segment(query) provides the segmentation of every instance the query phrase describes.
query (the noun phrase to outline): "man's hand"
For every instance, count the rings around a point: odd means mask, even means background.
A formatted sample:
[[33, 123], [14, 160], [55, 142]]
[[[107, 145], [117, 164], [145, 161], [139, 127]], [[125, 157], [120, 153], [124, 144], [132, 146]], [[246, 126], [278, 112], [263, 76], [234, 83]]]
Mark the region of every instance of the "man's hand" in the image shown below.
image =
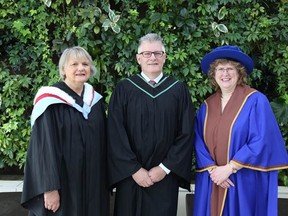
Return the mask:
[[137, 172], [132, 175], [132, 177], [137, 184], [142, 187], [149, 187], [153, 185], [153, 183], [151, 179], [148, 174], [148, 171], [143, 168], [140, 168]]
[[165, 178], [166, 174], [166, 173], [160, 166], [156, 166], [149, 170], [148, 174], [152, 181], [154, 183], [158, 182]]

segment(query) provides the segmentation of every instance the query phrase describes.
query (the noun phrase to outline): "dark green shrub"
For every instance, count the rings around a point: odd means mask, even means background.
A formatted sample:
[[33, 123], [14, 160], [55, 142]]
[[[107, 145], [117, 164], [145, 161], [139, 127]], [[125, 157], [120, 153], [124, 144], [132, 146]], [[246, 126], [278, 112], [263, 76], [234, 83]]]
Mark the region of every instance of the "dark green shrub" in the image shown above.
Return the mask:
[[[236, 44], [253, 57], [256, 66], [250, 80], [251, 85], [266, 94], [271, 101], [281, 98], [286, 97], [286, 103], [277, 103], [277, 107], [273, 106], [281, 128], [287, 147], [288, 145], [287, 122], [281, 122], [282, 117], [277, 115], [277, 110], [284, 109], [287, 104], [288, 74], [287, 70], [288, 60], [288, 48], [287, 44], [288, 34], [287, 24], [288, 20], [288, 1], [267, 0], [263, 1], [239, 0], [204, 1], [164, 0], [127, 0], [123, 1], [91, 0], [47, 0], [43, 1], [23, 0], [16, 1], [10, 0], [0, 0], [0, 92], [1, 96], [0, 139], [0, 167], [7, 166], [17, 166], [22, 167], [25, 161], [25, 154], [30, 134], [29, 118], [31, 111], [33, 98], [39, 86], [52, 84], [58, 80], [57, 65], [60, 53], [68, 46], [79, 45], [85, 47], [92, 56], [99, 73], [91, 82], [98, 91], [105, 96], [107, 104], [116, 82], [123, 77], [139, 72], [139, 68], [135, 60], [136, 49], [139, 37], [149, 32], [155, 32], [161, 34], [165, 41], [168, 55], [166, 63], [165, 73], [171, 74], [185, 82], [189, 88], [196, 107], [213, 91], [206, 78], [200, 71], [199, 64], [202, 57], [214, 47], [225, 44]], [[288, 185], [287, 174], [283, 171], [280, 175], [281, 181]]]

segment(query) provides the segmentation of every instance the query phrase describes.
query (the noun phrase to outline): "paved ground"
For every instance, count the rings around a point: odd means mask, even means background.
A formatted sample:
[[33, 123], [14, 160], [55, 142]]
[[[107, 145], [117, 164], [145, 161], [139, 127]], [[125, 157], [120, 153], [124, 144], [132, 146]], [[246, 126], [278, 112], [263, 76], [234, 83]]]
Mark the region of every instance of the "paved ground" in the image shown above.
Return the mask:
[[24, 209], [20, 204], [21, 195], [22, 189], [22, 176], [13, 176], [1, 175], [0, 178], [0, 215], [3, 216], [27, 216], [28, 214], [27, 210]]
[[20, 205], [21, 193], [21, 192], [4, 192], [0, 193], [0, 215], [3, 216], [27, 216], [28, 214], [28, 212]]
[[[0, 216], [27, 216], [27, 212], [20, 204], [21, 195], [23, 183], [22, 178], [22, 176], [6, 176], [0, 175]], [[179, 191], [178, 210], [177, 216], [186, 216], [186, 205], [185, 207], [186, 197], [187, 191], [185, 190], [180, 189]], [[112, 210], [114, 204], [114, 199], [113, 201], [114, 195], [113, 197], [112, 195], [110, 204]], [[194, 186], [192, 186], [192, 191], [194, 191]], [[113, 216], [112, 212], [111, 210], [110, 215]]]

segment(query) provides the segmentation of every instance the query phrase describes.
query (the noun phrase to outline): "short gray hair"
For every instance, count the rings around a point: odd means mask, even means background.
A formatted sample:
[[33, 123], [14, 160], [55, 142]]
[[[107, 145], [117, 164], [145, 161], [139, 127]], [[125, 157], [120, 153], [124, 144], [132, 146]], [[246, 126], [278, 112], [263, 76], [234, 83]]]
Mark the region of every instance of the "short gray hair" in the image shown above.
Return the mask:
[[162, 37], [155, 33], [149, 33], [143, 36], [139, 39], [138, 49], [138, 53], [139, 53], [139, 49], [142, 44], [142, 43], [147, 41], [150, 42], [160, 42], [162, 45], [162, 49], [165, 53], [165, 47]]
[[91, 70], [91, 76], [95, 75], [96, 73], [96, 68], [93, 62], [92, 58], [88, 52], [82, 47], [78, 46], [73, 46], [75, 47], [65, 49], [60, 58], [58, 68], [59, 66], [59, 74], [62, 80], [66, 79], [65, 78], [64, 69], [64, 67], [71, 56], [78, 58], [84, 58], [88, 60], [90, 64]]

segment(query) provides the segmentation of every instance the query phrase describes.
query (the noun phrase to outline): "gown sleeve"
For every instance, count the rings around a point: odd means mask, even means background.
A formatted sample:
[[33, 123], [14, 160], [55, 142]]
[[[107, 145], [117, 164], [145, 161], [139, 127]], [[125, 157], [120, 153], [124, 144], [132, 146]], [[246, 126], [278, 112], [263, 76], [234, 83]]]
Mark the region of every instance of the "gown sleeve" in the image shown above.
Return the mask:
[[[59, 137], [59, 132], [56, 126], [57, 116], [54, 115], [53, 109], [53, 105], [48, 107], [46, 111], [37, 119], [33, 127], [29, 145], [28, 147], [27, 154], [26, 162], [24, 172], [24, 182], [21, 203], [24, 207], [30, 209], [31, 211], [40, 215], [46, 215], [42, 213], [44, 212], [43, 193], [47, 191], [56, 190], [60, 190], [60, 178], [59, 176], [61, 164], [61, 151], [60, 147], [57, 142], [57, 138]], [[39, 201], [43, 203], [42, 205], [38, 205]]]
[[122, 88], [122, 83], [119, 83], [116, 87], [112, 95], [109, 103], [108, 112], [108, 166], [109, 186], [113, 188], [116, 183], [130, 176], [139, 170], [142, 166], [137, 160], [137, 158], [130, 146], [130, 144], [126, 129], [126, 112], [125, 105], [127, 98], [125, 88]]
[[236, 153], [233, 158], [234, 161], [238, 162], [245, 167], [248, 168], [264, 171], [276, 170], [286, 168], [288, 167], [288, 159], [284, 141], [282, 137], [281, 132], [269, 102], [267, 98], [261, 92], [256, 94], [252, 97], [256, 97], [252, 106], [249, 119], [249, 132], [247, 142]]
[[[177, 133], [175, 139], [168, 152], [166, 158], [161, 162], [175, 174], [186, 181], [190, 185], [191, 180], [192, 176], [192, 160], [193, 144], [194, 130], [193, 132], [194, 124], [194, 109], [188, 89], [181, 82], [179, 89], [179, 93], [180, 92], [178, 96], [179, 100], [178, 109], [178, 124]], [[183, 186], [185, 188], [189, 186]]]

